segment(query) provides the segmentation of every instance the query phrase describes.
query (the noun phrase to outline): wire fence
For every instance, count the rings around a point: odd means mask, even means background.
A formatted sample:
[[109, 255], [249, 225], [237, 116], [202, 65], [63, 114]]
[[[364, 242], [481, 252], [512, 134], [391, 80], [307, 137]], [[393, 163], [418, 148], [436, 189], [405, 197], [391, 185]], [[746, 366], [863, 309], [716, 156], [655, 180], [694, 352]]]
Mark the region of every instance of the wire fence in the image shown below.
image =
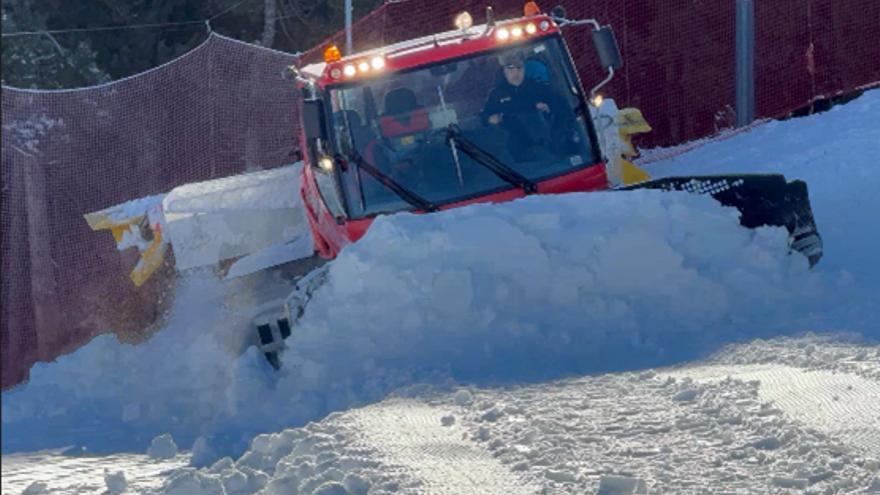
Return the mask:
[[3, 388], [22, 381], [33, 361], [52, 359], [79, 346], [98, 333], [114, 330], [128, 339], [136, 339], [163, 310], [171, 267], [137, 290], [127, 276], [137, 259], [135, 252], [118, 253], [111, 236], [91, 231], [82, 215], [131, 199], [165, 192], [177, 185], [292, 162], [297, 145], [294, 89], [281, 76], [283, 68], [293, 63], [295, 57], [212, 34], [202, 45], [170, 63], [143, 74], [100, 86], [75, 90], [40, 91], [3, 88], [2, 97], [2, 262], [2, 301], [0, 305]]

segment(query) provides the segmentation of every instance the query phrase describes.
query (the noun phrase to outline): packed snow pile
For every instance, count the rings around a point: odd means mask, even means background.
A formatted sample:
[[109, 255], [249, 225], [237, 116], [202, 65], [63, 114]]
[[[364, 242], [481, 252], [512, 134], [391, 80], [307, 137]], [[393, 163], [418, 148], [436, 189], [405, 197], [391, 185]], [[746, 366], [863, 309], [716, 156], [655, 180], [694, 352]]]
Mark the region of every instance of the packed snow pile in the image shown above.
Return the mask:
[[[322, 389], [342, 380], [400, 367], [408, 370], [449, 368], [454, 377], [466, 380], [539, 378], [561, 374], [657, 363], [684, 357], [694, 350], [742, 332], [772, 332], [796, 329], [798, 308], [823, 294], [822, 279], [809, 272], [804, 257], [788, 254], [785, 229], [767, 227], [753, 232], [738, 226], [736, 211], [722, 208], [706, 197], [651, 191], [574, 194], [551, 198], [532, 197], [509, 205], [480, 205], [429, 216], [400, 215], [378, 219], [360, 243], [344, 251], [331, 265], [327, 283], [313, 298], [283, 360], [297, 384]], [[328, 353], [346, 360], [324, 361]]]
[[[708, 198], [654, 190], [628, 193], [597, 193], [531, 198], [503, 205], [478, 205], [434, 215], [403, 214], [378, 219], [362, 241], [346, 249], [331, 265], [327, 284], [316, 293], [282, 357], [283, 371], [275, 375], [253, 348], [240, 357], [230, 350], [248, 329], [247, 318], [229, 308], [249, 296], [244, 280], [219, 282], [209, 273], [193, 273], [182, 280], [167, 327], [146, 344], [129, 347], [106, 335], [53, 364], [36, 366], [30, 384], [3, 397], [4, 448], [25, 449], [51, 446], [52, 442], [78, 442], [92, 449], [132, 449], [144, 452], [152, 438], [167, 431], [186, 450], [200, 436], [204, 462], [243, 449], [252, 434], [307, 422], [353, 405], [379, 400], [393, 388], [419, 381], [539, 379], [567, 374], [669, 363], [690, 357], [731, 339], [802, 330], [798, 308], [815, 306], [828, 287], [799, 254], [789, 255], [783, 228], [748, 230], [738, 226], [736, 211], [721, 207]], [[92, 431], [70, 430], [81, 421], [101, 426]]]

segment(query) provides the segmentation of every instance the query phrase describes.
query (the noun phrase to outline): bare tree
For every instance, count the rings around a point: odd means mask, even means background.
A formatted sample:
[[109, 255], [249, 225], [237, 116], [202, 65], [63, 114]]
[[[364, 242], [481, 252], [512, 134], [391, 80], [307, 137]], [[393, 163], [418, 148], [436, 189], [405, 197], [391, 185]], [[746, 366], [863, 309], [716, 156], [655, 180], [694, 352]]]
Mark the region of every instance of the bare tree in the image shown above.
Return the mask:
[[264, 25], [261, 45], [267, 47], [272, 47], [275, 37], [277, 17], [276, 4], [276, 0], [264, 0]]

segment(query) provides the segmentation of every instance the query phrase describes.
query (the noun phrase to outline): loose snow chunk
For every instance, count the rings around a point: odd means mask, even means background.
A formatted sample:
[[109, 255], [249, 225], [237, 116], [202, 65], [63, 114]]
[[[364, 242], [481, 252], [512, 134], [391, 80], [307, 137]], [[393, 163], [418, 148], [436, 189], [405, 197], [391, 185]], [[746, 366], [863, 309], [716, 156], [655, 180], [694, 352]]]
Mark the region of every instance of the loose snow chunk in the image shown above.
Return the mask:
[[227, 495], [232, 494], [239, 493], [247, 491], [248, 487], [249, 487], [248, 478], [243, 472], [232, 470], [230, 470], [222, 476], [222, 480], [225, 491]]
[[545, 477], [550, 480], [561, 483], [573, 483], [577, 481], [576, 475], [570, 471], [566, 470], [561, 470], [547, 469], [545, 472]]
[[773, 477], [772, 482], [775, 486], [782, 488], [786, 488], [805, 489], [809, 483], [807, 479], [798, 478], [782, 477]]
[[106, 469], [104, 471], [104, 480], [107, 487], [107, 492], [110, 494], [118, 494], [127, 490], [128, 484], [125, 475], [123, 471], [119, 471], [112, 473]]
[[678, 402], [689, 402], [695, 400], [699, 393], [698, 389], [690, 388], [686, 388], [675, 395], [672, 399]]
[[335, 482], [328, 482], [321, 485], [314, 491], [314, 495], [349, 495], [349, 492], [343, 484], [333, 481]]
[[209, 466], [218, 460], [218, 454], [212, 447], [209, 441], [205, 436], [198, 437], [192, 446], [192, 455], [190, 461], [190, 465], [196, 467], [205, 467]]
[[363, 477], [353, 473], [348, 473], [343, 481], [346, 488], [351, 495], [367, 495], [371, 485], [369, 481]]
[[177, 455], [179, 449], [168, 432], [153, 439], [147, 453], [151, 458], [158, 459], [170, 459]]
[[779, 448], [782, 443], [780, 439], [776, 437], [772, 436], [770, 437], [766, 437], [752, 443], [751, 446], [757, 449], [766, 450], [774, 450]]
[[461, 406], [465, 406], [471, 404], [473, 400], [473, 396], [470, 391], [466, 390], [459, 390], [455, 395], [454, 400], [455, 404]]
[[32, 482], [22, 493], [22, 495], [40, 495], [48, 493], [48, 485], [43, 482]]
[[867, 489], [869, 493], [876, 493], [880, 494], [880, 473], [878, 473], [873, 479]]
[[601, 478], [598, 490], [596, 495], [647, 495], [648, 492], [646, 483], [640, 479], [621, 476], [612, 476], [608, 475]]
[[171, 477], [161, 491], [161, 495], [226, 495], [225, 489], [220, 480], [216, 477], [199, 472], [191, 468], [186, 468], [180, 470]]
[[217, 461], [209, 468], [209, 472], [217, 474], [221, 473], [230, 469], [234, 468], [234, 462], [231, 458], [227, 456]]

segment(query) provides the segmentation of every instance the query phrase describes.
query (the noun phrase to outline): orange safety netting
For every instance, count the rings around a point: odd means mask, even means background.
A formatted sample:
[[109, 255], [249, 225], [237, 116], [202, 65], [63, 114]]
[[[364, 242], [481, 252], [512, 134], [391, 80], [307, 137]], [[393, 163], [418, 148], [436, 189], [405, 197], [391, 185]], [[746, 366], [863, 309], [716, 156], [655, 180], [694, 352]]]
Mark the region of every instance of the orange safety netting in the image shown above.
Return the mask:
[[36, 91], [2, 88], [2, 218], [2, 371], [4, 388], [21, 381], [34, 361], [52, 359], [79, 346], [98, 333], [113, 330], [135, 339], [162, 311], [167, 277], [156, 277], [137, 289], [127, 275], [138, 258], [135, 250], [120, 255], [111, 236], [92, 232], [82, 215], [134, 198], [161, 193], [184, 183], [234, 174], [250, 169], [267, 168], [295, 161], [297, 119], [293, 84], [282, 79], [282, 70], [295, 61], [293, 56], [213, 35], [197, 48], [182, 57], [146, 73], [98, 87], [61, 91]]

